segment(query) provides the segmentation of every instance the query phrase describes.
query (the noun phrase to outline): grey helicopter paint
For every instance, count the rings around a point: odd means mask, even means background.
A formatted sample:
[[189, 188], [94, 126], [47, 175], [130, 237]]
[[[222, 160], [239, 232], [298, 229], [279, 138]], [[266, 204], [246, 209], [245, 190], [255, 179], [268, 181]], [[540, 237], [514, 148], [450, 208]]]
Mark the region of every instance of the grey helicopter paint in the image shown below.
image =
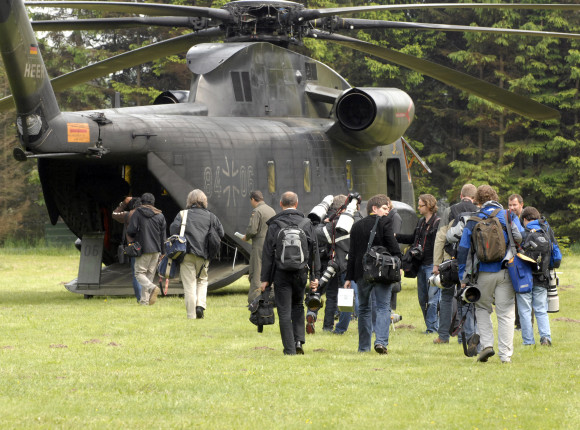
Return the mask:
[[[250, 211], [249, 191], [261, 189], [268, 204], [277, 208], [280, 194], [288, 189], [299, 193], [299, 208], [306, 213], [326, 195], [358, 191], [365, 199], [382, 192], [397, 200], [405, 231], [411, 232], [416, 221], [412, 183], [405, 153], [413, 151], [401, 138], [413, 120], [414, 104], [407, 94], [396, 88], [353, 88], [328, 66], [285, 48], [303, 37], [315, 37], [367, 51], [382, 58], [394, 58], [428, 74], [432, 68], [441, 80], [457, 79], [456, 86], [492, 94], [490, 99], [529, 116], [556, 117], [552, 109], [479, 80], [472, 85], [471, 78], [450, 69], [440, 70], [419, 59], [399, 58], [399, 54], [351, 38], [315, 29], [323, 20], [353, 8], [311, 10], [293, 2], [243, 1], [229, 3], [222, 9], [136, 3], [74, 2], [29, 2], [54, 7], [82, 7], [141, 13], [162, 8], [165, 14], [190, 15], [198, 18], [188, 18], [195, 33], [136, 50], [54, 79], [52, 87], [22, 1], [0, 0], [0, 48], [13, 95], [0, 101], [0, 110], [15, 104], [21, 147], [14, 150], [16, 160], [36, 159], [48, 213], [53, 224], [60, 217], [83, 242], [78, 280], [66, 285], [73, 292], [89, 295], [132, 295], [130, 268], [116, 263], [116, 251], [122, 235], [122, 226], [111, 219], [111, 211], [124, 196], [152, 192], [169, 223], [184, 205], [188, 192], [200, 187], [208, 196], [210, 209], [220, 218], [226, 232], [219, 258], [210, 264], [210, 290], [227, 285], [247, 272], [249, 245], [233, 236], [235, 231], [244, 231]], [[189, 90], [165, 91], [152, 106], [61, 112], [53, 91], [118, 69], [184, 50], [188, 44], [186, 60], [193, 79]], [[81, 20], [41, 24], [34, 28], [65, 28], [76, 25], [115, 28], [121, 19], [106, 20]], [[172, 282], [169, 293], [182, 293], [179, 282]], [[212, 43], [226, 33], [226, 44]], [[173, 16], [167, 25], [174, 25], [181, 17]], [[101, 260], [107, 267], [101, 271]], [[375, 6], [362, 9], [388, 8]]]

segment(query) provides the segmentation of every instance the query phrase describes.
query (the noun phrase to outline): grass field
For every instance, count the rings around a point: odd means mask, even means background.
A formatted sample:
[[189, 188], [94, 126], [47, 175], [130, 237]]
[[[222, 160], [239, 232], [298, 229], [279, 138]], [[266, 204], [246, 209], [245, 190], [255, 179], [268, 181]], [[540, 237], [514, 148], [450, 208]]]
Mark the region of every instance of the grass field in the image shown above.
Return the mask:
[[95, 298], [89, 301], [67, 291], [62, 284], [76, 277], [78, 255], [71, 251], [52, 253], [0, 251], [0, 429], [57, 428], [62, 429], [237, 428], [364, 428], [427, 429], [467, 428], [490, 429], [576, 429], [580, 427], [579, 388], [580, 293], [576, 280], [580, 274], [580, 257], [565, 257], [560, 276], [560, 313], [550, 314], [554, 347], [524, 347], [517, 331], [512, 365], [501, 365], [497, 355], [485, 364], [463, 356], [460, 344], [432, 345], [433, 336], [425, 336], [414, 280], [405, 282], [396, 309], [404, 318], [391, 333], [388, 356], [357, 353], [356, 322], [343, 337], [321, 332], [322, 322], [317, 323], [317, 334], [307, 337], [304, 356], [283, 357], [277, 323], [258, 334], [248, 319], [246, 303], [247, 278], [209, 296], [205, 320], [187, 320], [183, 300], [177, 297], [162, 298], [154, 307], [140, 307], [133, 298]]

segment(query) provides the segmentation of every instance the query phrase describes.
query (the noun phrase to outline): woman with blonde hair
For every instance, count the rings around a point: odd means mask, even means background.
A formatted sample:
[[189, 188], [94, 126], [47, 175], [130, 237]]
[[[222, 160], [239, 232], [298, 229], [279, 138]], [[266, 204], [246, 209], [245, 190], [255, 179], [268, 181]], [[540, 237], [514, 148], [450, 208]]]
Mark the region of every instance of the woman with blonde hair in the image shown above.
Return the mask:
[[206, 302], [208, 282], [207, 270], [209, 265], [209, 255], [206, 243], [210, 228], [214, 228], [222, 239], [224, 235], [223, 227], [217, 216], [207, 210], [207, 197], [204, 192], [198, 189], [194, 189], [189, 193], [186, 203], [186, 209], [178, 214], [170, 227], [170, 233], [174, 235], [180, 233], [182, 221], [182, 214], [187, 214], [186, 218], [184, 235], [187, 240], [187, 252], [180, 266], [180, 275], [184, 290], [184, 297], [187, 315], [188, 319], [204, 318], [204, 311], [207, 307]]

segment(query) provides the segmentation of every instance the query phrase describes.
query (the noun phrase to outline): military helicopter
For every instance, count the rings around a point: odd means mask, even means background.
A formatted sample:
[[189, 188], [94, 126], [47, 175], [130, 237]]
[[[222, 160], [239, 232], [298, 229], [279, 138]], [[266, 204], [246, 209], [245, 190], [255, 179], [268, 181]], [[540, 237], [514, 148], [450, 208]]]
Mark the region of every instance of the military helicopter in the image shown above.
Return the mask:
[[[47, 209], [53, 225], [60, 216], [82, 242], [78, 279], [66, 285], [70, 291], [86, 295], [131, 295], [130, 268], [117, 264], [116, 251], [122, 235], [120, 225], [111, 221], [111, 211], [124, 196], [152, 192], [169, 223], [184, 204], [189, 191], [200, 187], [208, 196], [210, 209], [219, 216], [226, 232], [219, 258], [210, 264], [210, 290], [227, 285], [247, 272], [249, 245], [235, 237], [235, 231], [244, 231], [251, 208], [248, 199], [250, 190], [262, 189], [268, 203], [275, 207], [282, 192], [290, 189], [299, 193], [300, 207], [306, 212], [326, 195], [358, 191], [365, 200], [376, 193], [386, 193], [396, 202], [407, 232], [415, 226], [414, 199], [409, 164], [419, 157], [402, 137], [414, 118], [414, 103], [406, 93], [396, 88], [353, 88], [329, 66], [288, 49], [308, 38], [329, 41], [410, 68], [531, 118], [541, 120], [560, 117], [558, 111], [458, 71], [338, 33], [358, 29], [411, 28], [424, 30], [496, 32], [542, 36], [580, 38], [579, 34], [382, 21], [340, 17], [369, 11], [430, 8], [499, 8], [580, 10], [580, 4], [414, 4], [311, 9], [290, 1], [245, 0], [228, 3], [220, 9], [166, 4], [87, 1], [83, 2], [54, 1], [25, 2], [30, 7], [83, 9], [127, 13], [129, 17], [29, 22], [23, 0], [0, 0], [0, 48], [13, 95], [0, 100], [0, 111], [16, 107], [16, 123], [21, 147], [14, 150], [16, 161], [36, 159]], [[163, 91], [151, 106], [99, 109], [77, 112], [60, 112], [55, 92], [122, 69], [187, 50], [186, 61], [193, 78], [189, 90]], [[137, 27], [166, 26], [188, 28], [190, 33], [127, 52], [50, 80], [33, 31], [100, 30]], [[181, 285], [174, 281], [168, 293], [181, 294]]]

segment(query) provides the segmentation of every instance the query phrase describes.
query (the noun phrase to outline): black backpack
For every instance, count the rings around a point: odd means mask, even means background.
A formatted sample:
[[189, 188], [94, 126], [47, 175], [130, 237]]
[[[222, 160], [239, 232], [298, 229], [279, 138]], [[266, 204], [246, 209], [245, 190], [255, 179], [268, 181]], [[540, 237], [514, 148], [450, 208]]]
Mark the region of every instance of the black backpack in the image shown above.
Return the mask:
[[525, 229], [527, 233], [522, 244], [522, 246], [525, 255], [536, 261], [536, 264], [532, 271], [533, 275], [540, 276], [544, 276], [547, 280], [549, 277], [549, 271], [552, 248], [552, 244], [550, 239], [550, 235], [547, 229], [544, 225], [540, 225], [540, 229], [529, 229], [527, 226]]
[[271, 287], [268, 286], [249, 306], [249, 309], [251, 313], [249, 320], [258, 327], [258, 332], [262, 334], [264, 325], [271, 325], [275, 323], [274, 306], [273, 302], [270, 299], [270, 295]]
[[309, 260], [309, 248], [306, 234], [303, 229], [305, 225], [311, 221], [307, 218], [305, 218], [296, 225], [291, 223], [287, 224], [282, 224], [279, 220], [275, 221], [281, 228], [277, 236], [275, 253], [276, 267], [281, 270], [290, 271], [299, 271], [306, 267]]

